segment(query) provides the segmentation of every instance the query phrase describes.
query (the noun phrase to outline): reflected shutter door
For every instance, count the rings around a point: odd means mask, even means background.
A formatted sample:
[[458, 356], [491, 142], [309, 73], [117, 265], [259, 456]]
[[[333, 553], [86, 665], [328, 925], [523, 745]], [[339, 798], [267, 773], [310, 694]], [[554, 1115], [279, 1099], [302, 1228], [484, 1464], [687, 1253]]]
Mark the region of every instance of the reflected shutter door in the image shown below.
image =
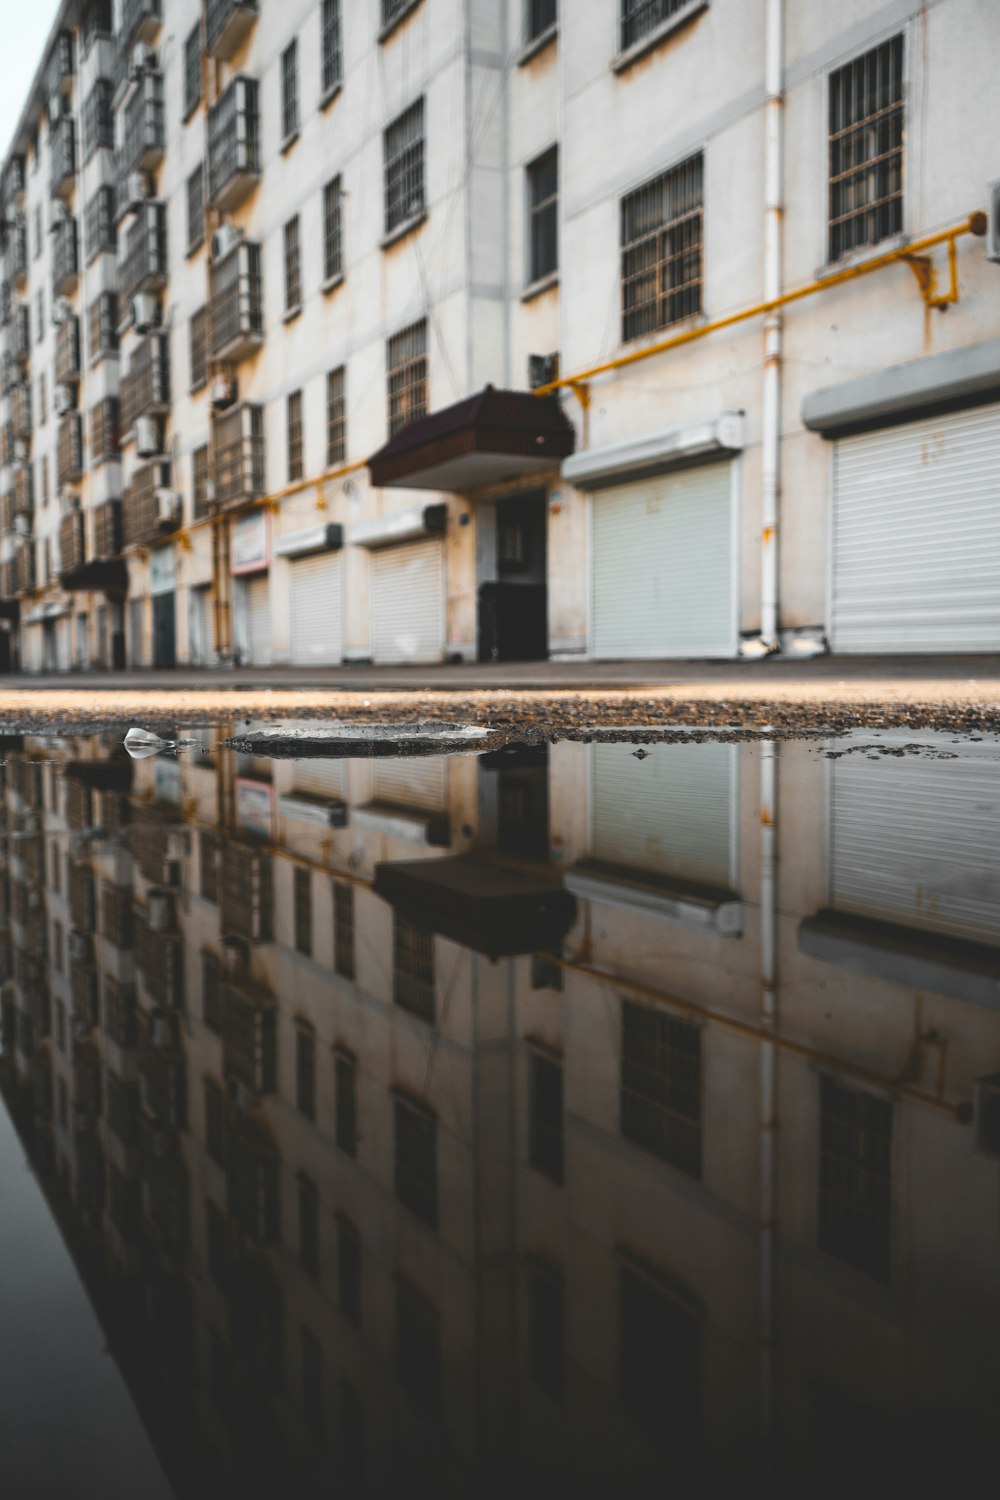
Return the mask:
[[293, 791], [324, 798], [345, 800], [347, 785], [347, 768], [346, 761], [338, 760], [316, 760], [297, 761], [294, 768]]
[[1000, 765], [971, 757], [948, 761], [918, 759], [873, 763], [848, 757], [834, 763], [831, 786], [830, 861], [830, 901], [837, 910], [1000, 945]]
[[446, 757], [388, 758], [374, 761], [373, 788], [374, 800], [402, 807], [433, 812], [444, 810], [446, 806], [447, 770]]
[[269, 574], [263, 573], [250, 578], [247, 589], [247, 605], [251, 661], [252, 665], [269, 665], [272, 660], [272, 638], [269, 585]]
[[593, 655], [604, 659], [733, 656], [736, 650], [733, 544], [732, 463], [726, 461], [598, 491], [593, 495], [592, 556]]
[[342, 575], [341, 560], [338, 554], [322, 554], [292, 563], [290, 570], [291, 612], [291, 661], [296, 665], [339, 664], [342, 659]]
[[833, 649], [844, 652], [990, 651], [1000, 650], [1000, 406], [992, 405], [837, 441], [834, 452], [833, 584], [831, 634]]
[[374, 552], [372, 563], [372, 658], [376, 664], [441, 661], [444, 643], [444, 551], [441, 542], [430, 538]]
[[591, 857], [622, 868], [692, 883], [730, 889], [733, 882], [736, 746], [707, 744], [652, 746], [646, 759], [638, 761], [626, 746], [602, 745], [593, 746], [592, 778]]

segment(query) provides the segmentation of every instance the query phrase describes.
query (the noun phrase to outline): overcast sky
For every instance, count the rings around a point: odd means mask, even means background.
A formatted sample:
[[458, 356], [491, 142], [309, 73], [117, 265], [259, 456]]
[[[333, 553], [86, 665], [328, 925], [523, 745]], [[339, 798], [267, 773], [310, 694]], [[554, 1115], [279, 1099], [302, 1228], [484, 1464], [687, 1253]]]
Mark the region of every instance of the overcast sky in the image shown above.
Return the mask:
[[0, 160], [6, 155], [47, 37], [58, 8], [59, 0], [0, 0], [0, 30], [2, 37], [0, 48]]

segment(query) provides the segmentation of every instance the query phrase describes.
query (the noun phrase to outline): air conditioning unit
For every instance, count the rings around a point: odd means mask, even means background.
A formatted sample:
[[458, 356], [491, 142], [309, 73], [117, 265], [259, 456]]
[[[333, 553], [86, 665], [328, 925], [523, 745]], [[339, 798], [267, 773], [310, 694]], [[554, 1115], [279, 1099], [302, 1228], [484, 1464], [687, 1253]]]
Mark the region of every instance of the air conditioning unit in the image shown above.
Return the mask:
[[171, 1151], [172, 1144], [170, 1134], [162, 1129], [152, 1129], [149, 1134], [153, 1158], [162, 1161], [168, 1157]]
[[152, 182], [148, 175], [140, 170], [128, 174], [126, 181], [126, 200], [128, 207], [135, 207], [150, 197], [152, 192]]
[[135, 420], [134, 431], [137, 455], [143, 459], [151, 458], [162, 451], [162, 443], [159, 424], [156, 419], [148, 417], [140, 417]]
[[68, 489], [62, 489], [59, 494], [59, 498], [60, 510], [62, 514], [69, 514], [80, 510], [80, 497], [76, 492]]
[[212, 505], [216, 499], [216, 485], [214, 480], [209, 480], [205, 482], [204, 490], [205, 502]]
[[72, 308], [70, 302], [65, 298], [57, 298], [52, 305], [51, 316], [53, 325], [58, 327], [66, 323], [72, 314]]
[[528, 380], [529, 388], [533, 390], [546, 385], [559, 378], [559, 357], [558, 352], [546, 355], [529, 355], [528, 364]]
[[86, 963], [90, 956], [91, 947], [89, 935], [79, 931], [72, 931], [69, 937], [68, 951], [71, 964], [76, 965], [81, 965]]
[[1000, 178], [988, 184], [986, 253], [988, 259], [996, 263], [1000, 263]]
[[74, 403], [73, 391], [69, 385], [62, 383], [56, 386], [53, 393], [53, 409], [57, 415], [65, 415], [73, 409]]
[[[165, 857], [167, 862], [175, 863], [183, 859], [188, 851], [186, 834], [182, 831], [167, 833], [165, 841]], [[178, 504], [179, 509], [180, 496], [174, 491], [160, 490], [157, 494], [171, 495]]]
[[993, 1159], [1000, 1159], [1000, 1072], [978, 1078], [975, 1083], [974, 1108], [976, 1150]]
[[156, 55], [154, 50], [145, 43], [138, 43], [132, 50], [129, 61], [129, 67], [130, 77], [134, 80], [141, 79], [144, 73], [155, 68], [156, 62]]
[[224, 223], [218, 230], [213, 233], [211, 243], [212, 260], [218, 260], [223, 258], [239, 244], [243, 236], [242, 228], [230, 223]]
[[147, 925], [152, 931], [162, 933], [170, 931], [173, 926], [173, 897], [169, 892], [161, 891], [151, 891], [149, 895], [147, 913]]
[[249, 967], [249, 950], [243, 939], [229, 936], [223, 939], [222, 956], [222, 969], [226, 978], [235, 979], [245, 974]]
[[23, 463], [27, 462], [29, 449], [28, 444], [24, 439], [16, 439], [13, 446], [13, 457], [15, 463]]
[[156, 489], [155, 494], [156, 514], [158, 525], [163, 526], [175, 526], [180, 523], [181, 517], [182, 498], [179, 492], [168, 489]]
[[74, 1013], [71, 1019], [71, 1028], [74, 1040], [79, 1043], [85, 1041], [89, 1034], [91, 1027], [85, 1016], [78, 1013]]
[[140, 293], [131, 302], [131, 320], [133, 327], [137, 333], [145, 333], [158, 326], [160, 321], [160, 306], [158, 300], [149, 293]]
[[253, 1108], [255, 1101], [254, 1094], [242, 1080], [231, 1080], [230, 1096], [235, 1109], [245, 1111]]
[[69, 102], [62, 94], [56, 93], [50, 99], [48, 106], [48, 114], [50, 121], [56, 122], [69, 113]]
[[174, 1032], [173, 1021], [168, 1015], [160, 1013], [154, 1013], [150, 1022], [150, 1039], [153, 1046], [159, 1048], [168, 1047], [174, 1042]]
[[219, 374], [214, 377], [211, 384], [210, 401], [213, 408], [217, 410], [226, 409], [234, 403], [237, 393], [235, 380], [226, 374]]
[[14, 527], [16, 534], [22, 537], [30, 537], [30, 517], [22, 513], [18, 513], [14, 519]]

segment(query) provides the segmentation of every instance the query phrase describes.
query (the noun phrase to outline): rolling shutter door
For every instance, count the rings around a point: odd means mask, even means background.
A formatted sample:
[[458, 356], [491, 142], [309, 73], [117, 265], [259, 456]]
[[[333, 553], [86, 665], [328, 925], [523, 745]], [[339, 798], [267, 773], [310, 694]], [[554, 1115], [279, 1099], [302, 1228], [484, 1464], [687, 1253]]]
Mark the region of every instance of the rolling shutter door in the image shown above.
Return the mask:
[[272, 660], [272, 638], [269, 585], [269, 575], [265, 572], [252, 577], [247, 583], [247, 611], [249, 631], [250, 658], [253, 665], [269, 665]]
[[844, 652], [993, 651], [1000, 649], [1000, 406], [992, 405], [837, 441], [834, 454], [833, 586], [831, 632], [833, 649]]
[[291, 662], [296, 665], [339, 664], [342, 659], [342, 614], [341, 561], [338, 554], [320, 554], [292, 563], [290, 570], [291, 610]]
[[347, 782], [347, 765], [345, 760], [310, 759], [295, 763], [293, 791], [331, 800], [346, 798]]
[[690, 469], [600, 491], [593, 498], [593, 655], [600, 659], [733, 656], [736, 649], [731, 462]]
[[372, 609], [373, 659], [376, 664], [441, 661], [443, 653], [444, 617], [444, 552], [440, 540], [428, 539], [387, 548], [372, 554]]
[[706, 743], [694, 745], [659, 745], [641, 762], [622, 746], [598, 745], [593, 750], [591, 838], [592, 858], [618, 867], [686, 882], [728, 889], [732, 884], [736, 746]]
[[873, 765], [866, 760], [841, 760], [833, 767], [831, 797], [830, 900], [837, 910], [1000, 945], [1000, 764], [964, 757], [953, 761], [909, 760]]
[[375, 762], [373, 784], [374, 800], [402, 807], [433, 812], [444, 810], [446, 803], [446, 786], [447, 764], [445, 757], [387, 758]]

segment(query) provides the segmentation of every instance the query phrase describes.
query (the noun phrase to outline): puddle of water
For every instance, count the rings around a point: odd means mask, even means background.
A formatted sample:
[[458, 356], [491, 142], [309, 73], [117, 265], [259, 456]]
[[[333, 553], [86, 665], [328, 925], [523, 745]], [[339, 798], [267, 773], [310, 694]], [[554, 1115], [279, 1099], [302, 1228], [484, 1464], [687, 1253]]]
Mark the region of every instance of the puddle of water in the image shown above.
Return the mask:
[[[582, 739], [445, 756], [286, 759], [224, 749], [225, 726], [192, 733], [192, 743], [133, 761], [113, 737], [7, 740], [0, 772], [1, 1090], [20, 1142], [0, 1151], [0, 1199], [18, 1234], [0, 1236], [0, 1283], [7, 1294], [35, 1245], [46, 1273], [28, 1279], [39, 1350], [65, 1370], [57, 1398], [37, 1380], [22, 1381], [25, 1433], [85, 1401], [95, 1432], [148, 1490], [119, 1409], [126, 1389], [179, 1493], [653, 1495], [844, 1494], [862, 1472], [914, 1487], [997, 1459], [998, 1165], [1000, 1158], [1000, 744], [991, 738], [867, 733], [828, 742], [587, 743]], [[98, 1383], [94, 1330], [63, 1314], [80, 1276], [125, 1384]], [[20, 1378], [24, 1339], [0, 1348], [4, 1381]], [[45, 1202], [73, 1257], [49, 1255]], [[25, 1150], [47, 1197], [23, 1198]], [[38, 1461], [16, 1436], [0, 1470]]]

